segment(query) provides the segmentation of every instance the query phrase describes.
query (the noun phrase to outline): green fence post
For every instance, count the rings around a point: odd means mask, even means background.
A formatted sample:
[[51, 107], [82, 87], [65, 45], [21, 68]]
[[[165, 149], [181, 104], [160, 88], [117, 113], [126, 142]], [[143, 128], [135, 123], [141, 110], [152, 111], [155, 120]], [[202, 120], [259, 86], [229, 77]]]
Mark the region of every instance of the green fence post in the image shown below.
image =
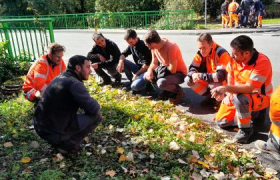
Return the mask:
[[82, 15], [83, 21], [83, 29], [87, 29], [85, 27], [85, 15]]
[[3, 28], [5, 36], [6, 41], [8, 41], [8, 51], [9, 57], [13, 59], [13, 56], [11, 44], [8, 31], [8, 23], [6, 22], [1, 23], [3, 24]]
[[169, 26], [169, 11], [167, 11], [167, 24], [166, 29], [167, 29], [171, 28]]
[[54, 43], [55, 42], [53, 30], [52, 20], [48, 22], [49, 29], [50, 39], [51, 43]]
[[148, 16], [147, 18], [147, 12], [146, 10], [144, 16], [145, 14], [145, 29], [147, 29], [148, 24], [147, 20]]

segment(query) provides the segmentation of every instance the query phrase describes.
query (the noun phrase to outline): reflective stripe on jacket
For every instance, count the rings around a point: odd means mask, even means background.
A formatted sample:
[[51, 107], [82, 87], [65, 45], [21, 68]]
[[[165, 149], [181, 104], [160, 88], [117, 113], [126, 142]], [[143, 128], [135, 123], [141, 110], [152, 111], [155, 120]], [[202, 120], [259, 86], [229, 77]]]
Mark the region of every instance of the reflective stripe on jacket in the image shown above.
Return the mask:
[[242, 63], [238, 63], [232, 59], [228, 65], [227, 70], [235, 84], [249, 84], [255, 87], [255, 90], [252, 92], [257, 92], [261, 94], [263, 94], [269, 97], [270, 97], [273, 91], [273, 87], [271, 82], [272, 78], [272, 67], [270, 61], [264, 54], [260, 53], [254, 49], [254, 51], [253, 55], [251, 59], [247, 65], [243, 65]]
[[191, 77], [193, 73], [202, 73], [202, 80], [203, 80], [209, 83], [216, 82], [222, 82], [226, 80], [227, 74], [226, 69], [227, 65], [231, 58], [230, 57], [229, 53], [222, 47], [213, 42], [213, 48], [208, 57], [203, 57], [199, 51], [198, 51], [193, 60], [189, 68], [189, 71], [188, 76]]

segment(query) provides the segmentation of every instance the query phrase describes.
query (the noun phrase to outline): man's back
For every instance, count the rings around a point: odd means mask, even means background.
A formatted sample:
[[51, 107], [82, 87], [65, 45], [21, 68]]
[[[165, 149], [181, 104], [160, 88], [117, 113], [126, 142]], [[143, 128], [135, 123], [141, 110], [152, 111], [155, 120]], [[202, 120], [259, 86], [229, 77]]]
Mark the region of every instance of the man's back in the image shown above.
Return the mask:
[[79, 107], [85, 110], [86, 114], [93, 115], [99, 111], [100, 107], [98, 103], [93, 99], [90, 96], [82, 82], [74, 72], [68, 71], [53, 80], [49, 85], [42, 99], [38, 104], [35, 110], [35, 121], [41, 126], [47, 129], [60, 134], [69, 133], [77, 131], [78, 129], [77, 115], [76, 114]]

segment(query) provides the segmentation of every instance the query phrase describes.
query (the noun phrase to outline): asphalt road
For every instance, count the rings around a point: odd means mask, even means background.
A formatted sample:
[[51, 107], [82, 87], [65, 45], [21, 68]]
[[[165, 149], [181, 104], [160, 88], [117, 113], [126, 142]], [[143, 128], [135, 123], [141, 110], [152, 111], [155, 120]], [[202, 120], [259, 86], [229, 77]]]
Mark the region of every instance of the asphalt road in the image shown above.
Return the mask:
[[[261, 52], [268, 56], [271, 61], [273, 69], [273, 84], [274, 88], [280, 85], [280, 80], [279, 76], [280, 68], [280, 51], [279, 47], [280, 37], [280, 32], [267, 32], [263, 33], [245, 33], [253, 39], [255, 48], [260, 52]], [[93, 31], [74, 30], [76, 31], [55, 31], [55, 36], [56, 42], [63, 44], [66, 48], [65, 58], [66, 62], [71, 56], [76, 54], [85, 55], [91, 50], [93, 43], [91, 38]], [[181, 105], [177, 106], [186, 112], [186, 114], [200, 118], [210, 123], [213, 123], [212, 119], [216, 113], [208, 108], [202, 108], [200, 105], [200, 101], [204, 99], [195, 93], [184, 84], [182, 84], [186, 93]], [[187, 34], [172, 31], [174, 32], [169, 33], [163, 32], [160, 37], [165, 37], [179, 45], [184, 59], [188, 67], [197, 51], [196, 42], [197, 35], [185, 35]], [[257, 127], [257, 131], [251, 139], [251, 142], [243, 147], [250, 149], [254, 148], [253, 143], [255, 140], [260, 139], [266, 140], [268, 131], [270, 124], [267, 116], [265, 123]], [[222, 46], [230, 52], [230, 42], [240, 34], [236, 31], [235, 34], [220, 34], [216, 33], [213, 37], [214, 41]], [[119, 47], [122, 52], [127, 47], [127, 43], [123, 39], [123, 33], [110, 31], [99, 31], [103, 33], [105, 37], [115, 42]], [[262, 153], [259, 158], [264, 166], [272, 168], [279, 172], [278, 177], [280, 179], [280, 161], [274, 160], [274, 158], [266, 153]], [[145, 31], [141, 31], [137, 34], [141, 39], [145, 32]], [[227, 131], [227, 134], [234, 135], [234, 132]]]

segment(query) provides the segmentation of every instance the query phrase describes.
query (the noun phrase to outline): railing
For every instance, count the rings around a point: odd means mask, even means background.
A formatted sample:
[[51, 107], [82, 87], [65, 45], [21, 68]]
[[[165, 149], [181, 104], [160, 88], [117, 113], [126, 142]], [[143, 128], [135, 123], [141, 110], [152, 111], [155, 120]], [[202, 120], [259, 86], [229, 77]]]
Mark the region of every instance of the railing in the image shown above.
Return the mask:
[[[53, 25], [54, 29], [86, 29], [95, 27], [102, 28], [134, 28], [138, 29], [140, 28], [145, 29], [149, 28], [166, 29], [179, 29], [186, 28], [190, 29], [193, 28], [193, 10], [179, 10], [175, 11], [150, 11], [128, 12], [121, 12], [99, 13], [71, 14], [47, 15], [40, 15], [34, 17], [40, 18], [53, 18], [54, 20]], [[3, 16], [0, 18], [35, 18], [32, 16]]]
[[1, 41], [8, 41], [8, 53], [10, 58], [19, 60], [24, 61], [32, 61], [36, 59], [45, 53], [47, 46], [54, 41], [53, 27], [52, 24], [53, 19], [48, 18], [42, 19], [36, 19], [10, 19], [0, 20], [0, 31], [0, 35]]

